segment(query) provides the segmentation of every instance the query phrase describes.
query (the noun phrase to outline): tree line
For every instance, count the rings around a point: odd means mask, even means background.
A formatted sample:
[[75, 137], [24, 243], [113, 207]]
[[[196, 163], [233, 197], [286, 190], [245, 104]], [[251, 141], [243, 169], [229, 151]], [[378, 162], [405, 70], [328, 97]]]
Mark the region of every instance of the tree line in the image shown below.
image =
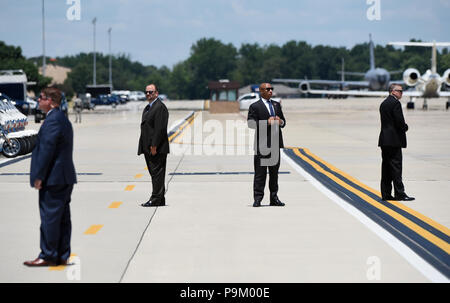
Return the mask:
[[[340, 79], [341, 62], [344, 58], [346, 71], [363, 72], [369, 69], [369, 43], [358, 44], [351, 48], [318, 45], [313, 46], [304, 41], [290, 41], [280, 46], [274, 44], [262, 45], [255, 43], [244, 43], [238, 48], [231, 44], [226, 44], [214, 38], [202, 38], [192, 45], [189, 57], [170, 68], [166, 66], [157, 67], [153, 65], [146, 66], [139, 62], [133, 61], [129, 55], [124, 54], [112, 55], [113, 88], [119, 90], [143, 90], [148, 83], [157, 83], [161, 93], [167, 94], [171, 99], [201, 99], [209, 97], [208, 82], [212, 80], [227, 79], [238, 81], [242, 86], [264, 82], [269, 82], [274, 78]], [[402, 71], [409, 67], [417, 68], [422, 74], [431, 67], [431, 48], [415, 47], [406, 47], [402, 49], [396, 49], [392, 46], [377, 45], [374, 50], [376, 66], [385, 68], [389, 71]], [[93, 53], [81, 53], [73, 56], [56, 57], [56, 64], [73, 69], [64, 83], [59, 87], [69, 95], [84, 92], [86, 85], [92, 84], [93, 74]], [[38, 83], [36, 89], [46, 86], [50, 81], [37, 73], [37, 65], [41, 64], [42, 58], [30, 58], [26, 59], [22, 56], [20, 47], [8, 46], [0, 40], [0, 69], [11, 68], [24, 68], [29, 79]], [[109, 55], [96, 53], [96, 78], [98, 84], [106, 84], [109, 80]], [[447, 48], [437, 53], [438, 72], [441, 74], [450, 67], [450, 54]], [[357, 80], [357, 77], [345, 76], [350, 80]]]

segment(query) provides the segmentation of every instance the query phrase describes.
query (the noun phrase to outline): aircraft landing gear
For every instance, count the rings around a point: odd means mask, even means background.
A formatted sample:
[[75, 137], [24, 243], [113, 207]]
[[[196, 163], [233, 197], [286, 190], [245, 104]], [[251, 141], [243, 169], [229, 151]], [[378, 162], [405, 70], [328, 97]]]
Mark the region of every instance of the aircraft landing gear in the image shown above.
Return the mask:
[[428, 108], [427, 100], [428, 99], [424, 98], [423, 106], [423, 110], [427, 110]]
[[415, 105], [415, 98], [411, 97], [409, 102], [407, 104], [407, 109], [414, 109]]
[[448, 110], [450, 106], [450, 97], [449, 97], [447, 102], [446, 103], [446, 110]]

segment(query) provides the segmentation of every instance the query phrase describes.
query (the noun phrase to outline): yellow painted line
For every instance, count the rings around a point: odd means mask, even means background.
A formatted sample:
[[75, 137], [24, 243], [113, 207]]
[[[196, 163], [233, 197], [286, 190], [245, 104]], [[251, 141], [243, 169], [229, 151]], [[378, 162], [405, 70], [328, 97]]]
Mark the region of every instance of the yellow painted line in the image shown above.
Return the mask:
[[93, 235], [97, 233], [103, 226], [104, 225], [93, 225], [87, 229], [84, 233], [86, 235]]
[[[184, 122], [180, 127], [178, 131], [177, 131], [169, 137], [169, 142], [172, 142], [172, 141], [177, 135], [181, 135], [175, 139], [177, 139], [177, 141], [182, 137], [184, 129], [188, 126], [192, 124], [198, 114], [198, 112], [197, 112], [189, 119]], [[177, 143], [178, 142], [173, 142], [175, 143]]]
[[118, 202], [112, 202], [108, 208], [117, 208], [124, 202], [122, 202], [116, 201]]
[[127, 187], [126, 185], [125, 191], [132, 191], [134, 189], [135, 185], [128, 185]]
[[408, 219], [378, 202], [367, 195], [357, 190], [349, 185], [343, 181], [339, 179], [332, 174], [326, 171], [316, 163], [306, 157], [300, 153], [298, 149], [294, 149], [294, 153], [308, 163], [313, 167], [319, 172], [325, 175], [341, 186], [352, 192], [373, 206], [379, 209], [392, 217], [415, 232], [442, 249], [448, 253], [450, 253], [450, 244], [437, 237], [428, 231], [424, 229]]
[[193, 124], [195, 119], [198, 114], [199, 113], [195, 113], [191, 120], [189, 122], [182, 130], [181, 134], [176, 138], [175, 139], [174, 143], [178, 143], [184, 135], [185, 134], [184, 129], [185, 128], [189, 127]]
[[[397, 201], [391, 200], [387, 202], [418, 218], [422, 221], [433, 227], [438, 230], [447, 235], [450, 236], [450, 229], [433, 220], [418, 212]], [[381, 193], [378, 191], [362, 183], [358, 180], [349, 175], [330, 164], [322, 159], [311, 153], [307, 148], [302, 149], [310, 156], [323, 164], [333, 171], [340, 174], [349, 180], [370, 192], [376, 195], [381, 198]]]
[[137, 179], [143, 177], [143, 174], [137, 174], [133, 177]]
[[[66, 270], [64, 269], [68, 266], [66, 265], [59, 265], [57, 266], [50, 266], [49, 269], [51, 271], [61, 271]], [[78, 256], [75, 254], [71, 254], [69, 260], [69, 264], [70, 262], [70, 258], [74, 256]]]

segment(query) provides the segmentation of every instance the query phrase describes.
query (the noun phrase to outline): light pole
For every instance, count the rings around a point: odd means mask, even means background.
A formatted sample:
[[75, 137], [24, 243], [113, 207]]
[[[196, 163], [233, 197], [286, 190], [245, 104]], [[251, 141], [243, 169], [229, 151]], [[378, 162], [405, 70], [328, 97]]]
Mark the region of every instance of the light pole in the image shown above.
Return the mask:
[[112, 91], [112, 63], [111, 46], [111, 33], [112, 29], [111, 26], [108, 30], [109, 38], [109, 84]]
[[46, 63], [45, 44], [45, 11], [44, 4], [45, 0], [42, 0], [42, 39], [43, 55], [42, 70], [42, 74], [45, 78], [46, 70]]
[[93, 24], [93, 84], [95, 87], [96, 83], [96, 24], [97, 18], [95, 17], [92, 22]]

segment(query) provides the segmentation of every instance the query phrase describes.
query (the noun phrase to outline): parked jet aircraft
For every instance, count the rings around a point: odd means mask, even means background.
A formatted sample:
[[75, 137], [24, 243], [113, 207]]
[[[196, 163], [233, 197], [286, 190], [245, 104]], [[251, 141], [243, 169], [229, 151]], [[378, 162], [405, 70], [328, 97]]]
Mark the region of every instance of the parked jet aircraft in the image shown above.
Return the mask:
[[[407, 105], [408, 108], [414, 108], [414, 98], [419, 97], [424, 98], [423, 108], [427, 110], [427, 98], [448, 97], [449, 99], [446, 105], [447, 110], [450, 106], [450, 91], [440, 91], [443, 83], [450, 87], [450, 69], [447, 69], [444, 73], [442, 77], [437, 73], [436, 48], [438, 46], [450, 46], [450, 42], [432, 42], [428, 43], [422, 42], [391, 42], [390, 45], [415, 46], [432, 47], [432, 60], [431, 69], [428, 70], [421, 76], [418, 70], [414, 68], [409, 68], [404, 71], [403, 76], [404, 84], [411, 87], [415, 87], [415, 90], [409, 91], [404, 91], [403, 96], [409, 97], [411, 98]], [[340, 90], [320, 90], [308, 89], [307, 92], [313, 94], [343, 95], [350, 96], [388, 96], [388, 90], [380, 91], [373, 91], [351, 90], [344, 91]]]
[[[340, 87], [342, 92], [350, 88], [358, 88], [367, 89], [370, 91], [387, 90], [391, 83], [398, 83], [403, 84], [403, 81], [391, 81], [390, 79], [392, 74], [399, 73], [401, 71], [392, 71], [390, 72], [383, 68], [375, 67], [374, 45], [370, 34], [369, 37], [370, 59], [370, 69], [364, 73], [362, 72], [347, 72], [343, 71], [339, 72], [342, 76], [342, 80], [311, 80], [303, 79], [273, 79], [272, 82], [293, 83], [299, 83], [299, 90], [304, 93], [311, 92], [310, 85], [318, 85], [328, 87]], [[365, 81], [345, 81], [343, 75], [359, 76], [363, 76]]]

